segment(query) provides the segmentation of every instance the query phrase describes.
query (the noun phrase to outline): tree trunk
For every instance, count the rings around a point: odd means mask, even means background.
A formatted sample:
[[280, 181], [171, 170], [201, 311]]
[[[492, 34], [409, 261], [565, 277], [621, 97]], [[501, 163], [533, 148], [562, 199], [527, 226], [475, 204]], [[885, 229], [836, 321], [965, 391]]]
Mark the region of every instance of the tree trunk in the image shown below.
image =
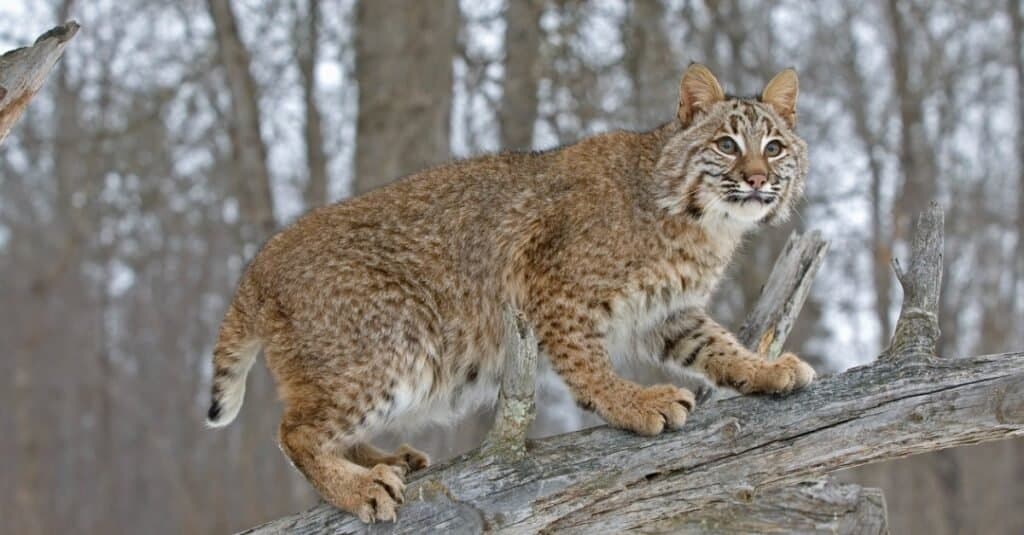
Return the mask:
[[521, 0], [509, 2], [506, 15], [507, 25], [505, 41], [505, 59], [504, 90], [499, 114], [502, 148], [528, 151], [533, 145], [533, 132], [538, 112], [538, 86], [541, 73], [541, 33], [540, 20], [544, 7], [544, 0]]
[[358, 194], [383, 186], [404, 175], [445, 161], [449, 155], [450, 116], [453, 82], [452, 63], [455, 52], [459, 18], [457, 1], [441, 0], [430, 2], [409, 2], [402, 0], [359, 1], [357, 8], [356, 68], [359, 87], [356, 164], [354, 192]]
[[[1007, 0], [1007, 9], [1011, 22], [1012, 62], [1016, 79], [1017, 130], [1016, 134], [1017, 176], [1017, 200], [1016, 223], [1017, 230], [1016, 253], [1016, 265], [1013, 272], [1011, 291], [1012, 314], [1017, 315], [1024, 314], [1024, 304], [1021, 297], [1024, 289], [1020, 287], [1022, 274], [1024, 274], [1024, 12], [1024, 7], [1019, 0]], [[1024, 335], [1017, 331], [1015, 343], [1024, 343]]]
[[325, 205], [328, 200], [328, 181], [327, 158], [324, 151], [321, 113], [318, 107], [316, 97], [316, 66], [319, 56], [320, 10], [319, 3], [315, 0], [307, 0], [304, 18], [299, 16], [297, 9], [296, 18], [295, 38], [296, 58], [301, 76], [305, 111], [305, 145], [308, 176], [304, 195], [307, 209]]
[[[847, 102], [853, 122], [853, 127], [865, 154], [870, 175], [869, 199], [871, 206], [871, 231], [870, 240], [872, 251], [872, 277], [875, 300], [874, 310], [878, 325], [878, 344], [879, 351], [886, 346], [894, 328], [890, 313], [892, 294], [892, 278], [890, 267], [893, 246], [891, 234], [886, 231], [884, 224], [885, 212], [882, 196], [883, 163], [878, 156], [879, 147], [883, 145], [883, 136], [873, 130], [869, 115], [869, 86], [854, 60], [846, 63], [846, 86], [848, 90]], [[848, 31], [841, 38], [849, 43], [848, 57], [857, 57], [861, 52], [852, 34]], [[848, 13], [845, 21], [848, 26], [853, 27], [852, 15]]]
[[231, 98], [230, 129], [235, 168], [235, 190], [239, 197], [239, 210], [242, 223], [242, 237], [245, 244], [259, 244], [276, 229], [269, 172], [267, 165], [266, 149], [261, 133], [261, 120], [257, 88], [250, 71], [250, 55], [239, 34], [236, 18], [229, 0], [208, 0], [209, 11], [214, 24], [219, 54]]
[[888, 16], [893, 42], [890, 59], [900, 121], [898, 149], [899, 162], [904, 181], [893, 212], [895, 240], [899, 241], [908, 238], [911, 217], [924, 211], [926, 204], [937, 197], [935, 156], [930, 147], [924, 123], [924, 103], [919, 89], [911, 85], [911, 68], [915, 63], [904, 11], [906, 2], [902, 0], [888, 0]]
[[624, 62], [633, 84], [631, 98], [634, 126], [641, 129], [651, 129], [664, 120], [666, 114], [674, 111], [678, 96], [677, 62], [664, 24], [667, 15], [664, 3], [659, 0], [651, 1], [633, 1], [627, 21], [625, 42], [626, 48]]
[[[271, 236], [277, 226], [274, 214], [270, 171], [267, 164], [267, 152], [261, 134], [262, 124], [257, 86], [251, 72], [250, 53], [241, 39], [236, 18], [229, 0], [208, 0], [209, 12], [214, 22], [219, 54], [231, 100], [229, 123], [233, 160], [231, 168], [234, 178], [228, 191], [239, 200], [239, 226], [243, 257], [251, 257], [258, 246]], [[262, 366], [256, 366], [247, 378], [246, 402], [249, 407], [262, 407], [260, 411], [243, 411], [239, 418], [239, 425], [221, 432], [241, 434], [235, 451], [225, 456], [233, 462], [226, 468], [236, 490], [222, 498], [251, 516], [261, 515], [260, 503], [299, 503], [303, 496], [296, 496], [288, 484], [268, 485], [269, 481], [284, 482], [294, 480], [296, 475], [287, 464], [279, 462], [280, 454], [276, 447], [265, 439], [276, 435], [280, 412], [269, 372]]]

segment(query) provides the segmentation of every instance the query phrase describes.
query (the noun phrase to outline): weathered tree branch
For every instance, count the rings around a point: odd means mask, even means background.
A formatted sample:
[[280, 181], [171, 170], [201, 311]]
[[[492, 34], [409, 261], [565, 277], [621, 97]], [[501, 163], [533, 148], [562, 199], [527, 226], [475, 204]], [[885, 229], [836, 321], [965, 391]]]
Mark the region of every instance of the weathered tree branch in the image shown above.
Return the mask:
[[61, 56], [69, 40], [77, 33], [79, 26], [76, 21], [70, 21], [48, 31], [39, 37], [32, 46], [15, 49], [0, 56], [0, 142], [1, 144], [32, 98], [42, 86], [48, 74]]
[[940, 335], [938, 313], [943, 264], [943, 235], [944, 215], [937, 203], [933, 202], [919, 218], [912, 244], [910, 269], [905, 272], [897, 259], [893, 258], [893, 267], [904, 292], [904, 298], [899, 319], [890, 345], [883, 357], [934, 356], [936, 344]]
[[657, 533], [717, 534], [726, 533], [738, 534], [795, 533], [878, 535], [888, 534], [886, 504], [881, 489], [863, 488], [857, 485], [837, 482], [828, 476], [817, 481], [803, 483], [763, 494], [750, 501], [745, 501], [742, 496], [727, 497], [720, 503], [714, 503], [697, 512], [651, 522], [645, 526], [645, 531]]
[[[724, 499], [747, 498], [832, 471], [939, 449], [1024, 435], [1024, 352], [963, 358], [884, 360], [826, 379], [784, 399], [769, 397], [738, 397], [722, 401], [694, 413], [683, 430], [647, 439], [603, 426], [530, 443], [528, 457], [512, 465], [490, 457], [469, 454], [414, 478], [407, 491], [407, 502], [391, 529], [398, 533], [426, 533], [434, 530], [487, 525], [492, 530], [522, 533], [540, 531], [614, 533], [669, 517], [697, 512]], [[323, 504], [312, 510], [259, 527], [253, 533], [312, 532], [329, 525], [335, 533], [364, 532], [358, 520]]]
[[795, 232], [790, 236], [765, 285], [757, 302], [737, 334], [738, 341], [767, 358], [774, 358], [778, 356], [809, 293], [811, 285], [828, 249], [828, 242], [823, 240], [819, 232], [814, 231], [801, 235]]
[[[881, 489], [865, 489], [853, 484], [841, 486], [827, 478], [775, 490], [771, 494], [747, 500], [729, 500], [670, 522], [672, 531], [707, 532], [760, 533], [771, 530], [786, 532], [853, 533], [886, 533], [887, 525], [884, 497]], [[828, 244], [816, 230], [804, 234], [792, 233], [775, 264], [755, 304], [736, 336], [744, 345], [769, 359], [777, 358], [806, 300], [815, 277], [828, 250]], [[721, 391], [716, 400], [734, 396], [732, 392]]]
[[482, 450], [482, 455], [497, 455], [509, 462], [521, 460], [526, 455], [526, 440], [527, 432], [535, 416], [535, 382], [538, 352], [537, 342], [531, 327], [510, 307], [505, 307], [506, 346], [505, 353], [508, 357], [509, 367], [503, 376], [494, 425], [485, 440]]

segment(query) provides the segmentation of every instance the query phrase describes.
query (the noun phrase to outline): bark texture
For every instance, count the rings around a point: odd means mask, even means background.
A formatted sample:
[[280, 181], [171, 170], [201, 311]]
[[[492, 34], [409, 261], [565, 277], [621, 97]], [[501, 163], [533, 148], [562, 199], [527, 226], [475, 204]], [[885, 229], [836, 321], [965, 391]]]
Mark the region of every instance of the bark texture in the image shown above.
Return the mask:
[[651, 523], [643, 529], [645, 533], [732, 534], [805, 533], [879, 535], [889, 533], [885, 500], [881, 489], [863, 488], [857, 485], [837, 482], [828, 477], [818, 481], [803, 483], [768, 493], [748, 502], [739, 497], [731, 497], [695, 513]]
[[943, 264], [943, 235], [944, 215], [937, 203], [933, 202], [919, 219], [912, 245], [912, 257], [908, 271], [904, 271], [897, 258], [893, 260], [893, 267], [904, 292], [904, 299], [900, 315], [892, 341], [887, 352], [887, 356], [924, 355], [933, 355], [940, 335], [938, 316]]
[[[724, 500], [748, 500], [814, 476], [849, 467], [940, 449], [1024, 435], [1024, 352], [946, 359], [922, 358], [888, 359], [822, 380], [803, 391], [784, 399], [768, 397], [736, 397], [697, 410], [683, 430], [647, 439], [603, 426], [530, 443], [526, 459], [509, 465], [493, 457], [470, 454], [430, 470], [411, 480], [397, 524], [371, 527], [398, 533], [424, 533], [451, 530], [478, 531], [483, 527], [500, 532], [616, 533], [670, 517], [699, 512]], [[312, 532], [361, 533], [371, 528], [325, 504], [254, 529], [251, 533]]]
[[32, 46], [20, 48], [4, 53], [0, 58], [0, 144], [4, 140], [33, 97], [42, 86], [47, 76], [61, 56], [67, 44], [75, 35], [80, 27], [76, 21], [70, 21], [46, 32], [39, 37]]
[[[859, 487], [853, 484], [836, 484], [829, 477], [788, 487], [750, 500], [733, 499], [692, 514], [651, 524], [645, 530], [669, 532], [714, 533], [792, 533], [886, 533], [887, 521], [884, 497], [880, 489]], [[754, 306], [737, 335], [743, 344], [770, 359], [778, 357], [807, 298], [814, 279], [828, 249], [828, 244], [817, 231], [804, 234], [793, 232], [776, 262]], [[736, 395], [722, 390], [717, 395], [718, 399]]]

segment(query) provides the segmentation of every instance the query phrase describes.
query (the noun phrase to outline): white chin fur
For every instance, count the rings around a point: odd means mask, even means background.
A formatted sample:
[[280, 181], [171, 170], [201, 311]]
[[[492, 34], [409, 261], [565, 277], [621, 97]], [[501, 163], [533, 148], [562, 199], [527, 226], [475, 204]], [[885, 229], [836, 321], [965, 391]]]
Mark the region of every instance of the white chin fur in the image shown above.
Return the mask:
[[729, 203], [722, 208], [724, 212], [742, 222], [753, 224], [761, 221], [768, 213], [773, 205], [766, 205], [759, 202], [750, 201], [739, 203]]

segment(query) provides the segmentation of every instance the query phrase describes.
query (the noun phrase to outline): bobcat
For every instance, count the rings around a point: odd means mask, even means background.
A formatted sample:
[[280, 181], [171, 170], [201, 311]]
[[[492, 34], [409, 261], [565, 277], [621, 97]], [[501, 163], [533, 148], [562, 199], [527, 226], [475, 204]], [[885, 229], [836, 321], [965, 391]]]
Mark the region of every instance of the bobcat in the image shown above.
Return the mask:
[[450, 421], [465, 410], [495, 401], [503, 366], [503, 306], [512, 305], [535, 329], [542, 354], [582, 408], [594, 411], [611, 425], [649, 436], [682, 426], [694, 404], [693, 392], [673, 385], [643, 386], [619, 377], [612, 367], [616, 359], [645, 358], [675, 369], [690, 369], [743, 393], [785, 393], [811, 383], [814, 370], [792, 353], [770, 362], [748, 350], [702, 310], [744, 234], [760, 224], [785, 220], [802, 193], [808, 162], [805, 142], [795, 135], [797, 75], [791, 68], [776, 75], [757, 98], [728, 97], [708, 68], [694, 63], [682, 77], [677, 117], [650, 132], [614, 132], [590, 137], [570, 146], [541, 152], [489, 155], [426, 170], [364, 195], [312, 211], [270, 239], [247, 267], [224, 319], [214, 351], [214, 376], [208, 424], [217, 428], [233, 421], [242, 404], [246, 375], [262, 347], [285, 408], [278, 436], [283, 451], [327, 501], [367, 522], [395, 520], [407, 472], [427, 466], [428, 457], [407, 445], [386, 454], [367, 442], [384, 429], [405, 429], [429, 421]]

